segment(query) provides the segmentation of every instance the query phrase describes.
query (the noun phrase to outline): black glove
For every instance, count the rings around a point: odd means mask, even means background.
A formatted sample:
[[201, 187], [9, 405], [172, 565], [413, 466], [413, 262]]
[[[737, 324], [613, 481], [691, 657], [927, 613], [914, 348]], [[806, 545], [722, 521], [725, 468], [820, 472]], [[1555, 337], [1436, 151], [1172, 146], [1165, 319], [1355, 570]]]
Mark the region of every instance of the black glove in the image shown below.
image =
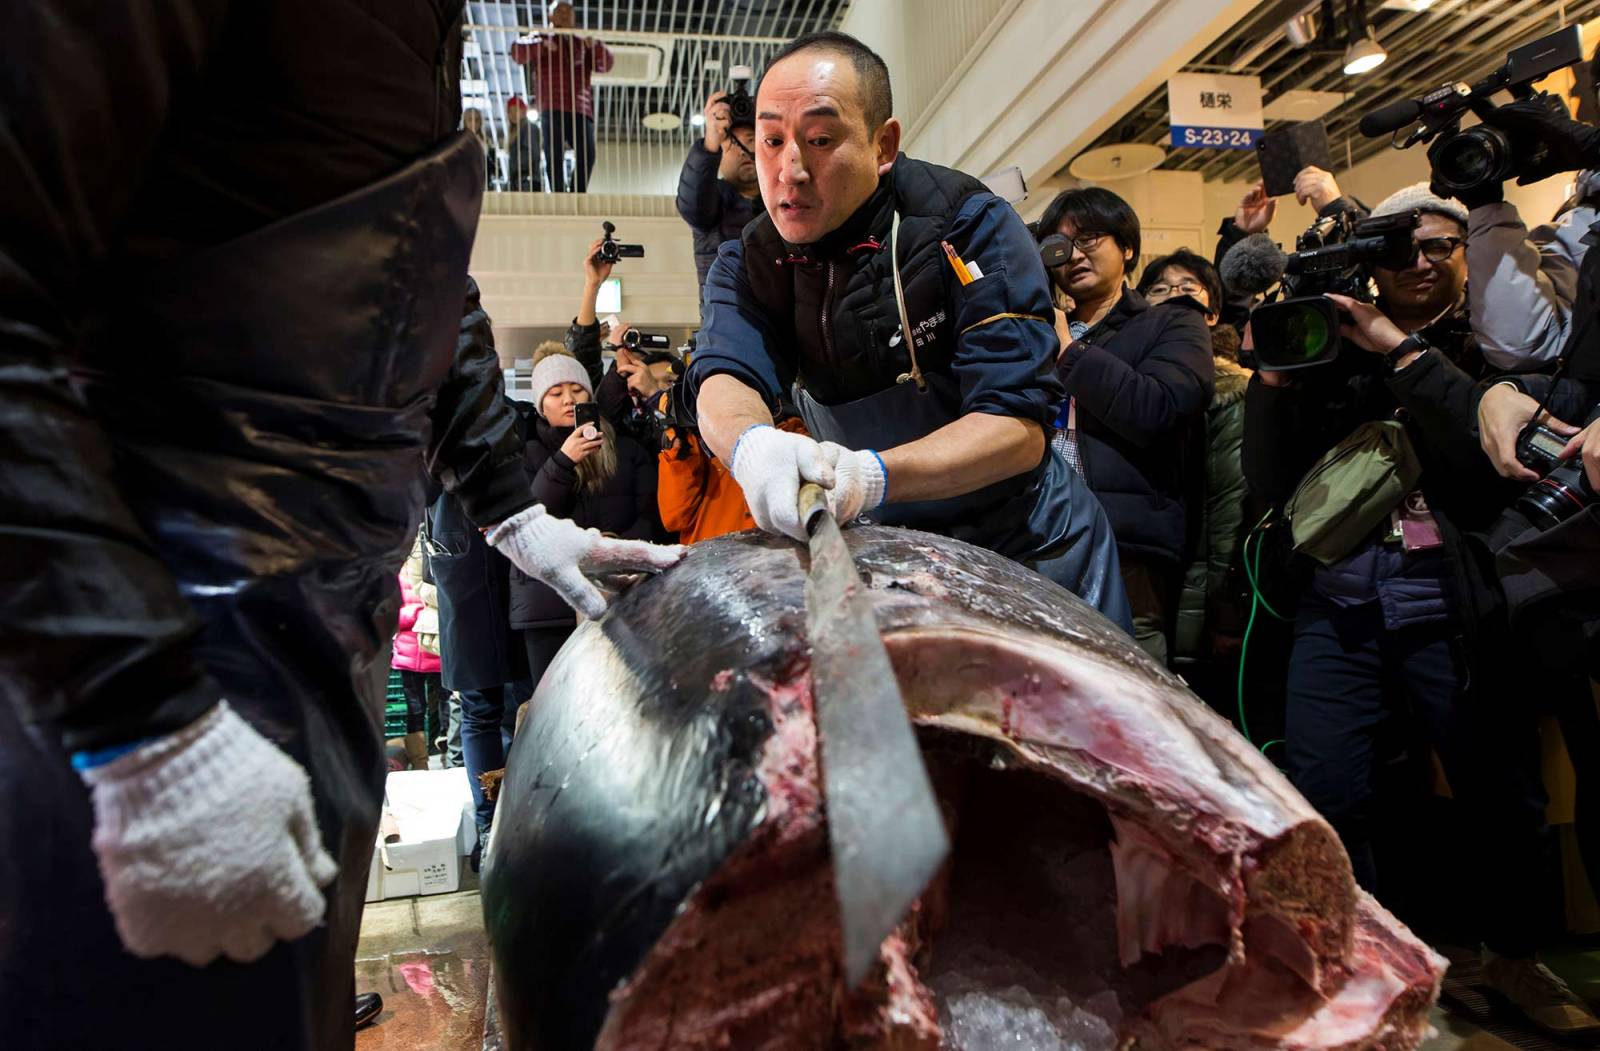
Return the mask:
[[1481, 119], [1489, 126], [1545, 146], [1545, 156], [1537, 159], [1518, 179], [1518, 184], [1525, 185], [1562, 173], [1600, 165], [1600, 127], [1573, 120], [1559, 97], [1547, 92], [1482, 112]]

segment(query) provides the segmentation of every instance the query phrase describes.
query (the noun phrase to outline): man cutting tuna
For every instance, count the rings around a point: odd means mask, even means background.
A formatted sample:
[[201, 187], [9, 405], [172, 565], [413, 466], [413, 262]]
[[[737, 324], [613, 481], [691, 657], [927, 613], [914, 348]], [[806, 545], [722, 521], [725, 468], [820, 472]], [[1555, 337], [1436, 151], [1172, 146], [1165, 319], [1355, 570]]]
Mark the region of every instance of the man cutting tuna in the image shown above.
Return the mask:
[[[803, 481], [824, 486], [837, 520], [870, 519], [947, 534], [1013, 557], [1072, 590], [1126, 627], [1128, 610], [1109, 524], [1084, 482], [1048, 444], [1044, 427], [1063, 395], [1051, 368], [1057, 351], [1047, 274], [1022, 221], [1008, 204], [963, 173], [898, 156], [901, 126], [893, 116], [888, 72], [879, 56], [847, 34], [821, 31], [790, 42], [771, 61], [757, 93], [756, 167], [768, 213], [723, 247], [707, 278], [699, 347], [686, 383], [704, 439], [740, 482], [759, 527], [803, 540], [796, 495]], [[812, 438], [773, 428], [772, 411], [792, 384]]]

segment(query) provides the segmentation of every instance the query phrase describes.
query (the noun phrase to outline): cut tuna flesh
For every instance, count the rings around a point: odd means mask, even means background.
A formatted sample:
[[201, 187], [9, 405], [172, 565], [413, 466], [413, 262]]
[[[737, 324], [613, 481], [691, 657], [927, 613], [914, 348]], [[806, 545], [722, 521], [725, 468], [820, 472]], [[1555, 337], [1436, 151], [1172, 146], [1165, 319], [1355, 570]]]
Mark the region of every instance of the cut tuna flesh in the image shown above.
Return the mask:
[[696, 545], [680, 566], [627, 592], [603, 620], [580, 628], [545, 675], [509, 760], [482, 888], [507, 1047], [523, 1049], [974, 1049], [1002, 1030], [1014, 1048], [1412, 1049], [1422, 1041], [1445, 963], [1357, 887], [1335, 834], [1261, 755], [1113, 626], [1064, 590], [1003, 558], [955, 541], [906, 530], [858, 527], [847, 532], [953, 836], [953, 856], [879, 955], [881, 964], [860, 990], [844, 991], [804, 629], [805, 551], [789, 542], [744, 533]]

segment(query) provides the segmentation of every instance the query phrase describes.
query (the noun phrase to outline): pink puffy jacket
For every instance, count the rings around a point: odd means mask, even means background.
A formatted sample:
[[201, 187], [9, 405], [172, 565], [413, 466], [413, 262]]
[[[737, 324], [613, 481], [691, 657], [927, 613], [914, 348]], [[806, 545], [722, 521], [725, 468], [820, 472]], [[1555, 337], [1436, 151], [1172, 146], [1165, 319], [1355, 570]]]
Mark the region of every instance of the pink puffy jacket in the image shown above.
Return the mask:
[[439, 628], [435, 586], [422, 580], [422, 553], [419, 540], [399, 574], [402, 598], [397, 630], [394, 636], [391, 666], [396, 669], [435, 674], [442, 669], [437, 649]]

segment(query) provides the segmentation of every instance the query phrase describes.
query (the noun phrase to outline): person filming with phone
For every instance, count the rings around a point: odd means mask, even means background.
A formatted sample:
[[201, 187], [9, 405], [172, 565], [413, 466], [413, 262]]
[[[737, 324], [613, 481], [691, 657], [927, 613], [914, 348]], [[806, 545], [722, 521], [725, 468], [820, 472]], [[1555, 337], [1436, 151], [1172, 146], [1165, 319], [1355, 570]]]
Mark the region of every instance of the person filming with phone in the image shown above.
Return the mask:
[[[533, 492], [550, 513], [611, 537], [655, 539], [656, 456], [618, 430], [600, 414], [589, 370], [559, 345], [551, 341], [536, 350], [530, 388], [535, 412], [530, 419], [524, 459], [532, 477]], [[522, 633], [527, 652], [530, 679], [536, 683], [577, 623], [572, 610], [552, 588], [512, 567], [510, 587], [510, 620], [512, 629]]]

